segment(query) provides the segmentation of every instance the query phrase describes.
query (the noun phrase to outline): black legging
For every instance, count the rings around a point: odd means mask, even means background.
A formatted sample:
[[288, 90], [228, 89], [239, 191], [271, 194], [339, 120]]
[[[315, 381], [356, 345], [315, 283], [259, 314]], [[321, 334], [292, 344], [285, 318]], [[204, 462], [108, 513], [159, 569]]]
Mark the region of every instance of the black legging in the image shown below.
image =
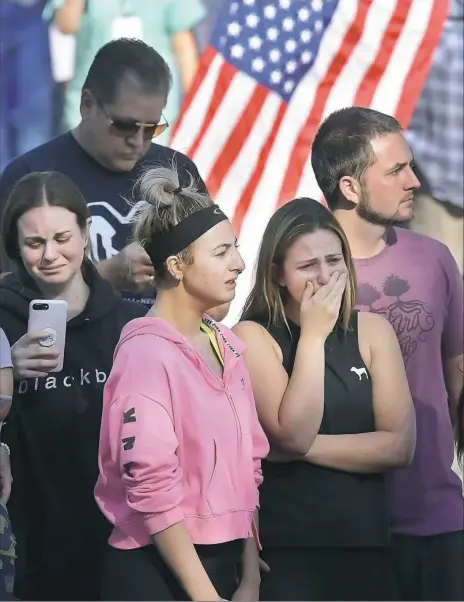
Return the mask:
[[295, 600], [304, 601], [318, 600], [322, 601], [353, 600], [398, 600], [394, 580], [391, 550], [387, 548], [321, 548], [278, 547], [262, 551], [261, 557], [270, 565], [270, 572], [261, 574], [260, 601], [271, 601]]
[[[121, 600], [148, 601], [184, 601], [190, 599], [153, 545], [131, 550], [122, 550], [109, 547], [106, 557], [102, 584], [101, 599], [117, 601]], [[227, 543], [214, 545], [198, 545], [196, 549], [204, 567], [219, 595], [223, 598], [230, 600], [237, 586], [237, 572], [243, 549], [243, 540], [238, 540]]]

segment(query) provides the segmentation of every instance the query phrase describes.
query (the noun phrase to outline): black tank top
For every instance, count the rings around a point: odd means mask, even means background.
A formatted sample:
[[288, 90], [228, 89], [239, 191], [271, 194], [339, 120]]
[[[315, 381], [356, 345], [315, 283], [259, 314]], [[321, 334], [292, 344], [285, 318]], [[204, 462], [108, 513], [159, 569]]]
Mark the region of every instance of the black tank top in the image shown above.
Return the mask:
[[[389, 529], [384, 474], [371, 474], [351, 473], [316, 466], [303, 461], [298, 461], [282, 464], [263, 461], [264, 481], [260, 488], [260, 535], [263, 546], [381, 546], [389, 544]], [[358, 313], [353, 311], [348, 332], [337, 326], [327, 339], [325, 346], [325, 402], [320, 434], [352, 434], [375, 431], [371, 382], [369, 372], [361, 357], [358, 342]], [[290, 322], [290, 333], [285, 324], [279, 327], [269, 326], [265, 321], [255, 320], [267, 329], [279, 345], [283, 354], [283, 365], [290, 377], [292, 372], [301, 328]]]

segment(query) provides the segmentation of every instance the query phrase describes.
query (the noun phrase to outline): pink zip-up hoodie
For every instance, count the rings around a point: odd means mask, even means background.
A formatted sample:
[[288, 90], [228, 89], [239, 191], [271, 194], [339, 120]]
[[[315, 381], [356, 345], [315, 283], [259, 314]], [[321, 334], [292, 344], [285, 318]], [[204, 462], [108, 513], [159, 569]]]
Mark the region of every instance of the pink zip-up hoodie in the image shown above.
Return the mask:
[[258, 420], [249, 378], [242, 355], [245, 346], [230, 330], [208, 319], [207, 324], [216, 331], [224, 360], [224, 371], [222, 380], [209, 368], [195, 349], [173, 326], [160, 318], [146, 317], [133, 320], [125, 326], [115, 352], [113, 368], [104, 390], [99, 456], [100, 475], [95, 490], [95, 497], [101, 510], [114, 526], [109, 542], [115, 548], [130, 549], [152, 544], [150, 536], [184, 520], [194, 544], [216, 544], [254, 535], [253, 514], [258, 505], [258, 487], [262, 481], [261, 461], [269, 452], [268, 442]]

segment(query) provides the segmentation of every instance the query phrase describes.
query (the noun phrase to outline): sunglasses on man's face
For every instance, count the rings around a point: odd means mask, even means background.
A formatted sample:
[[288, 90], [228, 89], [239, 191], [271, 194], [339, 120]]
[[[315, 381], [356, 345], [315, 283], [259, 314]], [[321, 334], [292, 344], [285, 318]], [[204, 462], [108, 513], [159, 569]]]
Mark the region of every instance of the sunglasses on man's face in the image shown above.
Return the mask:
[[141, 129], [145, 140], [150, 140], [162, 134], [169, 126], [168, 122], [162, 114], [163, 123], [147, 123], [124, 119], [114, 118], [109, 115], [101, 103], [98, 103], [103, 112], [110, 122], [110, 126], [115, 133], [121, 136], [126, 137], [135, 136]]

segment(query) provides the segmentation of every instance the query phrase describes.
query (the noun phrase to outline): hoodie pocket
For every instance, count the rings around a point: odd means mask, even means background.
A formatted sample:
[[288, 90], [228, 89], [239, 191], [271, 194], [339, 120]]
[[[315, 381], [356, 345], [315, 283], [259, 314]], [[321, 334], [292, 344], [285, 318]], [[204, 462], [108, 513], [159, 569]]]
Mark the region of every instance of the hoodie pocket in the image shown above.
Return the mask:
[[242, 435], [239, 453], [235, 454], [237, 447], [236, 441], [216, 439], [213, 440], [214, 452], [214, 465], [212, 474], [208, 485], [206, 497], [211, 513], [217, 515], [237, 511], [254, 511], [256, 504], [256, 487], [254, 479], [252, 439], [250, 435]]

